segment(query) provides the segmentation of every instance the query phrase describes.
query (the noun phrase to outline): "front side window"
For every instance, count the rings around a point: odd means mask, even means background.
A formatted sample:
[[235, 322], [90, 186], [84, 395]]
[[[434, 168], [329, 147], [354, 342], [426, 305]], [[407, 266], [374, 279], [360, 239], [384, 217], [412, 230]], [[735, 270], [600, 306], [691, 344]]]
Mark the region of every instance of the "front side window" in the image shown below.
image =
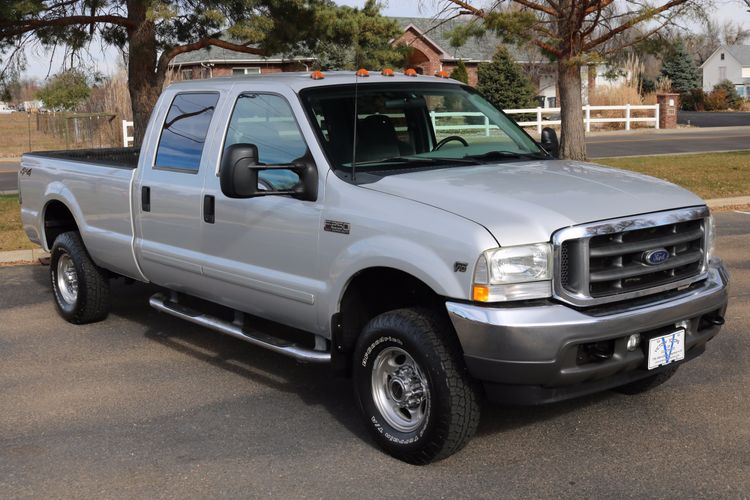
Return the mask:
[[327, 155], [335, 169], [348, 171], [354, 162], [358, 168], [374, 171], [426, 165], [430, 162], [458, 166], [486, 159], [501, 160], [527, 159], [531, 157], [542, 158], [546, 155], [533, 140], [509, 118], [468, 87], [451, 84], [369, 84], [358, 86], [356, 104], [354, 86], [321, 87], [308, 89], [302, 92], [302, 99]]
[[[230, 120], [224, 147], [236, 144], [254, 144], [258, 149], [258, 164], [275, 165], [291, 165], [306, 155], [307, 145], [301, 133], [291, 107], [282, 96], [266, 94], [246, 93], [239, 96]], [[299, 176], [290, 170], [266, 170], [259, 173], [261, 188], [265, 187], [280, 190], [290, 189], [299, 182]]]
[[204, 145], [214, 111], [219, 98], [219, 93], [186, 93], [176, 95], [170, 107], [163, 126], [154, 167], [181, 170], [189, 172], [198, 172]]

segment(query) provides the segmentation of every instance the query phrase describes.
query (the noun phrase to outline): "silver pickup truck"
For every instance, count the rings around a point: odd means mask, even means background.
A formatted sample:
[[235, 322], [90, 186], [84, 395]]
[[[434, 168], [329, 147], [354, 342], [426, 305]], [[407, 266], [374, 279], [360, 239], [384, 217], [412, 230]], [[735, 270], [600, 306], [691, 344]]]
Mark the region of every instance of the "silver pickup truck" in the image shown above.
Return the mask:
[[539, 143], [469, 87], [444, 78], [383, 72], [379, 74], [311, 73], [180, 82], [167, 88], [156, 105], [141, 148], [35, 153], [24, 155], [19, 179], [23, 225], [30, 239], [51, 252], [51, 283], [60, 315], [74, 324], [105, 320], [109, 305], [109, 280], [122, 278], [156, 284], [164, 289], [149, 300], [157, 310], [306, 362], [329, 364], [336, 373], [351, 375], [364, 419], [378, 444], [391, 455], [412, 463], [427, 463], [458, 451], [474, 435], [483, 400], [527, 404], [551, 402], [613, 388], [632, 394], [667, 381], [680, 364], [701, 354], [724, 322], [729, 277], [713, 251], [713, 221], [703, 201], [686, 190], [654, 178], [581, 162], [557, 160], [557, 135], [548, 128]]

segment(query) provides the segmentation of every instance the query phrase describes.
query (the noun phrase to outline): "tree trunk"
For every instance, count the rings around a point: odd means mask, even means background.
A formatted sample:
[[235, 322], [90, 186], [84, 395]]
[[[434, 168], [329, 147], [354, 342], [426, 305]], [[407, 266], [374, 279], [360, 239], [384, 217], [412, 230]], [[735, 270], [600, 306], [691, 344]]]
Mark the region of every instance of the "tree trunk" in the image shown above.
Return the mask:
[[134, 27], [128, 28], [129, 42], [128, 67], [128, 86], [130, 95], [134, 127], [134, 146], [138, 147], [142, 144], [149, 118], [161, 92], [164, 76], [157, 73], [157, 59], [156, 32], [154, 23], [147, 18], [147, 0], [128, 0], [128, 16]]
[[558, 74], [558, 83], [560, 92], [561, 120], [560, 157], [565, 159], [586, 160], [585, 133], [582, 112], [582, 102], [581, 67], [568, 61], [559, 60], [557, 64]]

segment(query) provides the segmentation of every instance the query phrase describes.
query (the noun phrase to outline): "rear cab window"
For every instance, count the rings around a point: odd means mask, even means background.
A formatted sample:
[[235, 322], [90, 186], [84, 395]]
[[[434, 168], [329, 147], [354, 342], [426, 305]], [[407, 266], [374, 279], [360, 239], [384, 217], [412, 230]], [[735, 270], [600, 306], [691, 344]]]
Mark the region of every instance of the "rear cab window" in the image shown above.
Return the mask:
[[219, 99], [219, 92], [191, 92], [177, 94], [172, 101], [163, 125], [153, 168], [188, 173], [198, 173], [208, 130]]

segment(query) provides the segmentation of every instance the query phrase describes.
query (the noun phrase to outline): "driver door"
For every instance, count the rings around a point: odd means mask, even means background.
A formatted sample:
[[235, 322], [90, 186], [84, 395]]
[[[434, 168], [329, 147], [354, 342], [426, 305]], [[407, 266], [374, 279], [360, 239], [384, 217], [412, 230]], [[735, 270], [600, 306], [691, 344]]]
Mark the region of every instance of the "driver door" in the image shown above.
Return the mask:
[[[213, 222], [204, 221], [203, 252], [205, 256], [204, 273], [210, 294], [221, 297], [224, 304], [271, 320], [297, 327], [310, 326], [316, 319], [313, 304], [325, 285], [317, 277], [316, 259], [318, 234], [321, 228], [321, 201], [306, 201], [278, 195], [239, 199], [228, 198], [222, 193], [218, 175], [207, 175], [204, 182], [204, 196], [212, 197], [214, 206]], [[274, 93], [241, 93], [236, 99], [228, 127], [224, 148], [233, 144], [254, 144], [258, 150], [258, 163], [263, 164], [290, 164], [307, 155], [308, 149], [290, 105], [283, 96]], [[289, 190], [301, 180], [290, 170], [272, 170], [260, 172], [258, 189]]]

